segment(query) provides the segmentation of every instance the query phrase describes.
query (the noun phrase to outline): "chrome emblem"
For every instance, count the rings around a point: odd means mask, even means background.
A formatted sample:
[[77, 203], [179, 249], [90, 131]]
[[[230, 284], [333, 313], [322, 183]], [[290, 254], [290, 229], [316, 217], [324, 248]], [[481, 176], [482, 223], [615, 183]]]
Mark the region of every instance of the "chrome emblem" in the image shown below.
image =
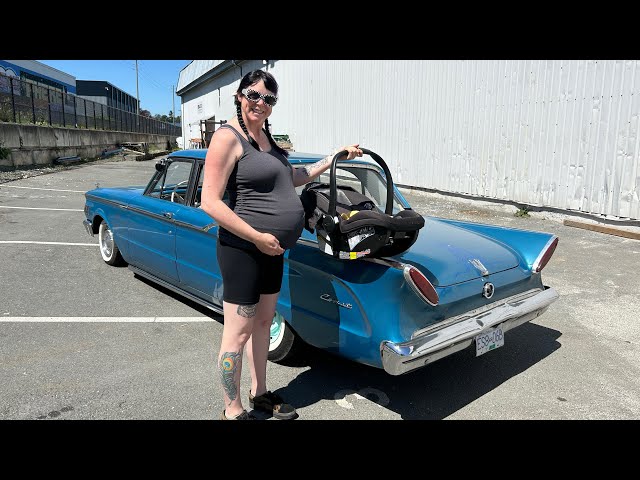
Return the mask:
[[489, 282], [486, 282], [483, 287], [482, 294], [485, 298], [489, 299], [492, 298], [493, 294], [494, 294], [495, 288], [493, 284]]
[[332, 298], [329, 294], [324, 294], [320, 296], [321, 299], [330, 303], [332, 303], [345, 308], [352, 309], [352, 304], [348, 303], [341, 302], [336, 299]]
[[468, 261], [480, 272], [482, 276], [488, 276], [489, 272], [479, 259], [472, 259]]

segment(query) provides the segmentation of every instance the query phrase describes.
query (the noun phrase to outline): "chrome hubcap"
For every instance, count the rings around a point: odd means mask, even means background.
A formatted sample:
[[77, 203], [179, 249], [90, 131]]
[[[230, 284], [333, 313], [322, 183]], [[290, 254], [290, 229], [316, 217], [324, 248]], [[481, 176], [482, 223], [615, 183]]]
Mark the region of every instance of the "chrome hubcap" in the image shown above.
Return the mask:
[[113, 249], [113, 239], [111, 231], [107, 228], [103, 228], [101, 238], [101, 249], [104, 256], [108, 258], [111, 256]]

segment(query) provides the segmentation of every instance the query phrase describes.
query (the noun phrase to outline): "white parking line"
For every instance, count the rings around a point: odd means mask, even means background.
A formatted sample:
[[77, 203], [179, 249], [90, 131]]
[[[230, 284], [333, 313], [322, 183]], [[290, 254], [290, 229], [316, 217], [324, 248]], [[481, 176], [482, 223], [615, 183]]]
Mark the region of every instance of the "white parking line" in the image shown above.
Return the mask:
[[75, 209], [53, 208], [46, 208], [26, 207], [4, 206], [0, 205], [0, 208], [17, 209], [22, 209], [41, 210], [45, 210], [66, 211], [72, 211], [83, 212], [83, 209]]
[[6, 317], [0, 316], [0, 322], [46, 323], [138, 323], [177, 323], [200, 322], [217, 322], [217, 320], [207, 317]]
[[100, 246], [96, 243], [81, 243], [59, 242], [55, 242], [33, 241], [0, 241], [0, 244], [33, 244], [56, 245], [67, 245], [90, 246]]
[[46, 188], [30, 187], [23, 186], [5, 185], [1, 185], [0, 188], [19, 188], [23, 189], [44, 190], [49, 191], [64, 192], [85, 193], [85, 191], [70, 190], [62, 189], [50, 189]]

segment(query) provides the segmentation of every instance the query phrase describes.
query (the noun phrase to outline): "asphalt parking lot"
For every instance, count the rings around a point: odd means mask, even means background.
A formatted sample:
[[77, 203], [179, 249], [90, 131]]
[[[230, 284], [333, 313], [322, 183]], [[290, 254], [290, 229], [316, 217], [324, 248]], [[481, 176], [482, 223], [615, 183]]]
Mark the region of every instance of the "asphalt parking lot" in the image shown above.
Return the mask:
[[[156, 162], [105, 160], [0, 185], [0, 419], [217, 419], [223, 406], [214, 368], [223, 317], [135, 276], [129, 269], [110, 267], [100, 259], [96, 238], [90, 237], [83, 228], [84, 192], [96, 186], [146, 185]], [[464, 351], [400, 378], [315, 351], [291, 366], [268, 364], [269, 387], [297, 405], [301, 420], [496, 419], [640, 419], [640, 279], [640, 241], [566, 226], [560, 214], [539, 212], [526, 217], [515, 216], [516, 207], [402, 189], [414, 209], [424, 214], [554, 233], [561, 240], [554, 256], [543, 272], [543, 280], [561, 295], [543, 316], [506, 334], [504, 346], [478, 358]], [[249, 378], [245, 371], [241, 392], [249, 391]]]

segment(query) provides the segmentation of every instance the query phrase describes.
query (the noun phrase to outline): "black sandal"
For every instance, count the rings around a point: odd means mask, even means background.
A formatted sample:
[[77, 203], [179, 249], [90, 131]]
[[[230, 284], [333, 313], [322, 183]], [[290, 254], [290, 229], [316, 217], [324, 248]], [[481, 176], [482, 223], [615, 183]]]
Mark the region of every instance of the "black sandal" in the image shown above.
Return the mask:
[[243, 410], [241, 413], [234, 417], [230, 418], [226, 416], [225, 409], [223, 409], [221, 416], [221, 420], [257, 420], [257, 418], [246, 410]]
[[298, 415], [294, 407], [287, 403], [277, 394], [268, 391], [255, 397], [249, 391], [249, 403], [252, 408], [272, 414], [276, 418], [286, 420], [294, 419], [298, 417]]

